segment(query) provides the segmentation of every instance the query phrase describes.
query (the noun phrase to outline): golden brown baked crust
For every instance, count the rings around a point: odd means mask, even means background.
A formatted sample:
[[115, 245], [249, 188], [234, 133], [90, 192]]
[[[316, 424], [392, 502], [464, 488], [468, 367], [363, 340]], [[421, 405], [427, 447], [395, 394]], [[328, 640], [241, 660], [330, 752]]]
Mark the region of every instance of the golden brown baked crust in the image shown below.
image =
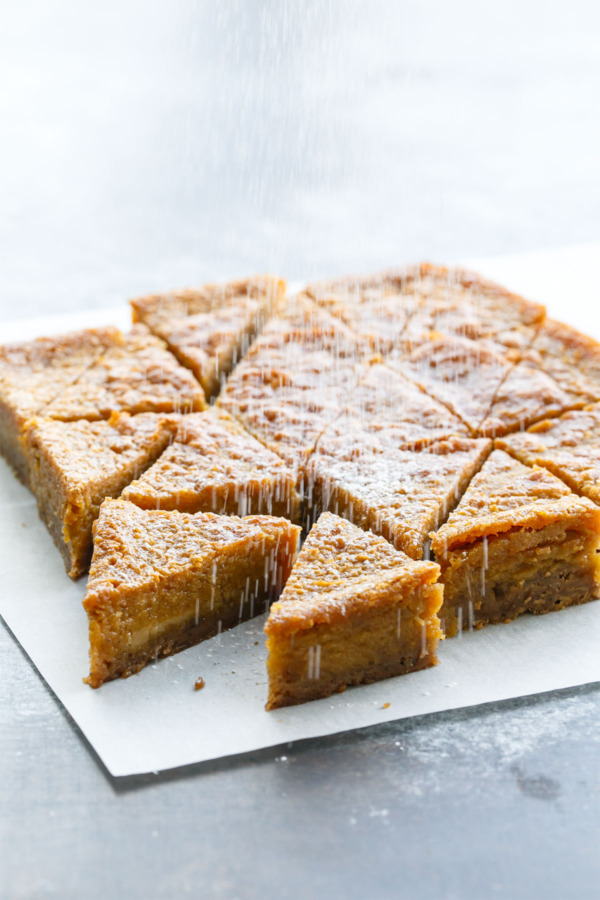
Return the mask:
[[592, 338], [561, 322], [546, 318], [537, 331], [535, 339], [525, 358], [529, 364], [542, 370], [552, 377], [564, 391], [579, 398], [579, 406], [600, 400], [600, 343]]
[[396, 547], [414, 559], [421, 559], [427, 548], [429, 532], [438, 527], [459, 500], [474, 474], [478, 471], [491, 450], [491, 441], [483, 439], [468, 439], [456, 437], [426, 445], [420, 452], [393, 448], [390, 440], [381, 440], [378, 448], [367, 434], [359, 444], [356, 434], [352, 446], [343, 437], [325, 432], [307, 468], [308, 497], [314, 509], [334, 511], [358, 525], [384, 537]]
[[89, 619], [90, 639], [90, 674], [87, 680], [92, 687], [98, 687], [107, 680], [137, 672], [156, 657], [176, 652], [256, 615], [280, 593], [293, 563], [300, 529], [284, 519], [265, 516], [234, 517], [200, 513], [191, 515], [174, 511], [144, 510], [123, 500], [105, 500], [94, 528], [94, 552], [84, 604]]
[[496, 391], [492, 404], [485, 417], [478, 427], [478, 433], [492, 437], [497, 437], [526, 428], [534, 422], [546, 417], [556, 416], [567, 410], [580, 407], [583, 401], [581, 397], [565, 390], [550, 376], [543, 371], [521, 361], [513, 367]]
[[492, 346], [484, 342], [475, 342], [460, 336], [435, 336], [414, 347], [406, 356], [401, 349], [388, 357], [387, 362], [416, 383], [425, 391], [448, 408], [467, 425], [473, 435], [479, 434], [479, 425], [485, 418], [491, 406], [497, 390], [510, 371], [511, 366]]
[[123, 491], [123, 498], [147, 509], [176, 509], [182, 512], [209, 512], [234, 515], [263, 514], [285, 517], [296, 523], [300, 517], [300, 498], [296, 492], [294, 474], [282, 460], [250, 435], [228, 415], [211, 410], [183, 417], [174, 441], [146, 472]]
[[448, 637], [463, 628], [509, 621], [526, 612], [540, 614], [596, 599], [600, 592], [600, 509], [587, 499], [575, 496], [564, 483], [544, 469], [526, 467], [500, 450], [495, 450], [471, 483], [460, 503], [443, 526], [432, 537], [432, 548], [441, 567], [444, 586], [444, 603], [440, 614]]
[[217, 402], [218, 406], [237, 418], [250, 433], [285, 460], [300, 476], [320, 433], [339, 413], [344, 399], [356, 384], [358, 379], [357, 363], [371, 353], [365, 341], [305, 298], [292, 297], [288, 300], [278, 316], [271, 320], [242, 362], [233, 372]]
[[92, 526], [104, 498], [118, 496], [125, 485], [154, 462], [175, 435], [178, 417], [147, 414], [136, 416], [114, 413], [108, 421], [89, 421], [63, 422], [41, 417], [30, 419], [25, 427], [24, 442], [32, 489], [36, 496], [40, 516], [47, 526], [63, 557], [68, 574], [74, 579], [86, 571], [92, 555]]
[[129, 334], [120, 336], [78, 379], [76, 383], [68, 387], [42, 410], [43, 415], [66, 421], [81, 419], [93, 420], [107, 418], [116, 410], [137, 414], [146, 412], [163, 413], [183, 413], [201, 410], [205, 405], [202, 389], [189, 370], [180, 365], [166, 348], [164, 342], [152, 335], [144, 325], [135, 325]]
[[435, 564], [414, 561], [395, 550], [384, 540], [361, 530], [334, 515], [324, 513], [312, 529], [296, 561], [279, 602], [272, 606], [265, 628], [267, 634], [269, 689], [267, 710], [327, 696], [348, 686], [408, 672], [436, 663], [435, 648], [441, 635], [437, 613], [442, 600], [442, 590], [436, 583], [440, 571]]
[[469, 436], [469, 428], [446, 407], [424, 392], [420, 387], [397, 371], [374, 359], [371, 364], [357, 367], [358, 384], [348, 394], [343, 411], [320, 436], [320, 447], [325, 448], [330, 441], [360, 447], [366, 438], [383, 451], [385, 445], [397, 449], [417, 450], [424, 445], [455, 435]]
[[195, 289], [188, 289], [131, 300], [134, 322], [143, 322], [157, 335], [166, 341], [169, 348], [181, 363], [191, 369], [202, 386], [207, 397], [216, 396], [226, 376], [245, 353], [256, 335], [285, 292], [285, 282], [273, 276], [265, 275], [218, 284], [208, 284]]
[[460, 335], [473, 339], [492, 338], [504, 348], [523, 351], [529, 346], [545, 313], [544, 307], [508, 291], [504, 288], [471, 272], [424, 263], [418, 266], [386, 271], [370, 276], [353, 276], [312, 284], [307, 287], [306, 293], [361, 334], [367, 335], [376, 349], [385, 353], [400, 345], [417, 345], [435, 334]]
[[107, 346], [119, 339], [119, 331], [113, 328], [87, 330], [0, 347], [0, 451], [12, 466], [20, 479], [27, 485], [29, 477], [21, 443], [22, 432], [27, 419], [36, 414], [59, 395], [96, 361]]
[[447, 521], [432, 537], [432, 549], [436, 556], [446, 548], [450, 549], [471, 543], [484, 535], [495, 535], [516, 527], [531, 528], [540, 528], [575, 510], [590, 509], [591, 505], [574, 495], [565, 484], [544, 469], [526, 467], [501, 450], [495, 450], [474, 477], [457, 507], [450, 514]]
[[496, 441], [496, 446], [506, 451], [526, 465], [545, 467], [577, 493], [587, 497], [600, 505], [600, 404], [593, 404], [583, 410], [568, 412], [559, 418], [538, 422], [528, 430]]

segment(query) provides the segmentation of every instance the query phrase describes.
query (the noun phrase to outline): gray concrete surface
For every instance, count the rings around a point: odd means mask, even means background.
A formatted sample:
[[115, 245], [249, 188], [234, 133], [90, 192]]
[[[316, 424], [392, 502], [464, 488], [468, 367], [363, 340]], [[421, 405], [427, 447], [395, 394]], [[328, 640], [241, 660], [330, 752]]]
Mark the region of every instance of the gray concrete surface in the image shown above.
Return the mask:
[[[293, 278], [381, 266], [425, 256], [447, 261], [596, 240], [600, 234], [600, 10], [593, 2], [320, 2], [169, 2], [124, 0], [94, 4], [25, 1], [0, 7], [0, 319], [112, 305], [137, 292], [269, 268]], [[4, 626], [0, 638], [0, 897], [5, 898], [290, 898], [594, 900], [600, 896], [598, 788], [600, 690], [588, 687], [397, 723], [156, 776], [111, 780]]]

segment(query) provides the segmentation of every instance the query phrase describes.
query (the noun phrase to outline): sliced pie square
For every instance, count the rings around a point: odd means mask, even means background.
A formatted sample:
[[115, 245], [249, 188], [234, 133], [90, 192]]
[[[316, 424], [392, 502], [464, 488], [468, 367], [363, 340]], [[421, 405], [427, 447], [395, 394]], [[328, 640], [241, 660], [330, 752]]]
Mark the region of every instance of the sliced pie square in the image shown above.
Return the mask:
[[239, 420], [248, 431], [292, 466], [301, 482], [305, 464], [321, 432], [341, 411], [344, 399], [355, 386], [358, 379], [357, 363], [369, 355], [370, 350], [365, 341], [310, 302], [303, 298], [291, 298], [284, 313], [270, 322], [244, 359], [235, 369], [218, 399], [217, 405]]
[[258, 276], [253, 278], [232, 281], [221, 284], [208, 284], [196, 289], [188, 289], [149, 296], [132, 301], [134, 321], [144, 323], [157, 335], [167, 342], [169, 348], [181, 363], [191, 369], [209, 398], [217, 394], [225, 378], [243, 355], [269, 315], [285, 293], [285, 282], [273, 276]]
[[440, 568], [432, 562], [416, 562], [394, 548], [386, 541], [362, 530], [334, 515], [325, 512], [312, 528], [296, 561], [279, 601], [271, 607], [265, 630], [267, 635], [269, 692], [267, 710], [329, 696], [351, 685], [366, 683], [428, 667], [437, 662], [435, 651], [441, 632], [437, 613], [442, 601], [442, 588], [437, 582]]
[[348, 394], [343, 411], [327, 428], [320, 437], [319, 444], [322, 450], [331, 444], [360, 445], [367, 436], [383, 451], [386, 444], [398, 449], [416, 450], [425, 445], [455, 435], [469, 436], [469, 428], [444, 405], [428, 395], [418, 385], [376, 360], [369, 365], [357, 367], [358, 383]]
[[40, 513], [63, 557], [68, 574], [75, 579], [86, 571], [92, 555], [92, 527], [104, 498], [118, 496], [126, 485], [155, 461], [173, 438], [177, 425], [176, 418], [151, 414], [133, 415], [114, 413], [109, 420], [66, 422], [40, 417], [31, 419], [25, 427], [24, 444], [31, 482]]
[[392, 440], [379, 437], [377, 444], [367, 431], [361, 440], [355, 433], [351, 445], [343, 435], [325, 431], [307, 468], [308, 499], [314, 511], [329, 510], [360, 526], [386, 538], [398, 549], [415, 559], [420, 559], [428, 552], [429, 533], [443, 522], [450, 511], [458, 502], [473, 475], [478, 471], [491, 450], [491, 441], [484, 439], [470, 439], [455, 437], [425, 445], [419, 452], [394, 448]]
[[600, 593], [600, 508], [586, 498], [578, 497], [561, 481], [545, 469], [527, 467], [500, 450], [495, 450], [474, 478], [448, 520], [432, 537], [432, 549], [441, 568], [445, 602], [440, 613], [447, 635], [452, 636], [462, 629], [509, 621], [524, 613], [545, 613], [598, 598]]
[[468, 427], [473, 435], [478, 434], [480, 424], [488, 413], [498, 389], [510, 371], [511, 365], [497, 350], [494, 346], [483, 341], [473, 341], [460, 335], [442, 336], [434, 334], [431, 338], [420, 341], [406, 354], [400, 350], [386, 357], [386, 363], [413, 381], [432, 397], [444, 405]]
[[153, 465], [124, 490], [122, 497], [144, 508], [169, 509], [192, 513], [200, 511], [234, 515], [265, 514], [285, 517], [297, 523], [300, 518], [299, 496], [296, 492], [294, 474], [284, 461], [254, 438], [236, 421], [226, 414], [209, 410], [182, 417], [175, 439]]
[[262, 612], [268, 604], [279, 596], [291, 569], [296, 551], [300, 529], [284, 519], [265, 516], [235, 517], [204, 513], [188, 514], [175, 511], [144, 510], [124, 500], [105, 500], [94, 528], [94, 552], [84, 604], [89, 619], [90, 673], [87, 681], [93, 688], [120, 676], [125, 677], [139, 671], [154, 659], [178, 652]]
[[584, 405], [581, 397], [565, 389], [544, 371], [528, 364], [523, 360], [511, 368], [506, 377], [499, 386], [488, 411], [478, 427], [478, 432], [483, 435], [497, 437], [526, 428], [534, 422], [547, 417], [557, 416], [566, 411]]
[[600, 343], [594, 339], [561, 322], [548, 318], [541, 325], [530, 348], [524, 358], [529, 365], [539, 368], [551, 376], [564, 391], [577, 397], [580, 406], [600, 400]]
[[528, 431], [511, 435], [496, 441], [496, 447], [504, 450], [521, 462], [530, 466], [542, 466], [564, 481], [575, 493], [585, 496], [600, 505], [600, 404], [594, 404], [582, 410], [568, 412], [558, 418], [541, 421], [530, 427]]
[[411, 317], [404, 335], [404, 340], [416, 342], [429, 334], [460, 335], [475, 340], [488, 339], [497, 344], [500, 353], [527, 349], [545, 315], [545, 308], [471, 272], [424, 263], [414, 270], [405, 287], [405, 293], [413, 293], [415, 312]]
[[75, 383], [66, 389], [43, 409], [42, 415], [67, 421], [85, 418], [89, 420], [108, 418], [112, 412], [121, 411], [137, 414], [145, 412], [166, 413], [183, 413], [200, 410], [206, 406], [202, 389], [190, 371], [179, 364], [160, 339], [151, 334], [144, 325], [135, 325], [129, 334], [122, 335], [81, 375]]

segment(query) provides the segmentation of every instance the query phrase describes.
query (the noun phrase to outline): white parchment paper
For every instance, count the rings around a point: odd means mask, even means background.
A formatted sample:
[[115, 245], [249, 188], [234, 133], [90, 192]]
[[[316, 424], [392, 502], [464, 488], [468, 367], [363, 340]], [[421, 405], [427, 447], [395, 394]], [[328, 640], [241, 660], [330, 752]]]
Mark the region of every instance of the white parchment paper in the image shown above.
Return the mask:
[[[327, 699], [270, 713], [265, 713], [266, 685], [263, 616], [150, 667], [135, 677], [107, 684], [95, 692], [81, 681], [88, 671], [87, 618], [81, 605], [86, 579], [73, 584], [65, 573], [60, 556], [38, 516], [33, 496], [16, 481], [6, 464], [0, 460], [0, 613], [39, 671], [113, 775], [122, 776], [165, 769], [400, 718], [484, 703], [592, 682], [600, 679], [600, 601], [542, 617], [524, 617], [508, 626], [496, 626], [445, 641], [439, 647], [439, 667], [351, 690]], [[470, 266], [547, 305], [550, 313], [600, 338], [600, 244], [533, 255], [485, 261], [469, 261]], [[126, 328], [129, 318], [126, 307], [86, 314], [37, 319], [0, 326], [2, 343], [80, 327], [113, 323]], [[205, 689], [195, 692], [193, 684], [200, 675], [205, 681]]]

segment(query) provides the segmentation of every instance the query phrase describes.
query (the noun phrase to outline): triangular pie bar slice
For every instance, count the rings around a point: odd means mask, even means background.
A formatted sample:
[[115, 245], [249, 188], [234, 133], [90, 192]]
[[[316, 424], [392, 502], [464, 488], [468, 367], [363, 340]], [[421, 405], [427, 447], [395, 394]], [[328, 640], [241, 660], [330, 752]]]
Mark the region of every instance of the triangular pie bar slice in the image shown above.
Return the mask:
[[386, 360], [387, 364], [413, 381], [434, 398], [442, 403], [466, 424], [474, 435], [479, 433], [479, 425], [489, 411], [497, 390], [510, 371], [511, 366], [495, 346], [484, 341], [473, 341], [459, 335], [445, 336], [434, 333], [431, 337], [420, 341], [406, 354], [399, 350], [390, 355]]
[[427, 445], [419, 452], [394, 448], [392, 441], [380, 438], [377, 445], [366, 430], [362, 439], [355, 433], [351, 444], [340, 434], [325, 432], [307, 468], [308, 497], [316, 510], [329, 510], [387, 539], [398, 549], [415, 559], [421, 559], [427, 551], [430, 532], [444, 521], [491, 450], [491, 441], [484, 439], [451, 438]]
[[125, 486], [155, 461], [173, 438], [177, 427], [177, 418], [152, 414], [132, 415], [114, 413], [109, 420], [66, 422], [41, 417], [30, 419], [25, 428], [24, 446], [30, 473], [31, 487], [36, 496], [40, 516], [47, 526], [63, 557], [68, 574], [75, 579], [86, 571], [92, 555], [92, 526], [103, 500], [108, 497], [117, 497]]
[[262, 612], [269, 603], [278, 597], [289, 574], [295, 557], [300, 529], [284, 519], [265, 516], [233, 517], [205, 513], [187, 514], [174, 511], [144, 510], [124, 500], [106, 500], [102, 506], [94, 530], [94, 552], [84, 604], [89, 620], [90, 654], [90, 674], [87, 681], [94, 688], [109, 680], [137, 672], [154, 659], [178, 652]]
[[300, 498], [296, 492], [294, 474], [284, 461], [248, 433], [230, 416], [210, 410], [182, 417], [175, 440], [149, 469], [124, 490], [122, 497], [144, 508], [171, 509], [192, 513], [200, 511], [234, 515], [265, 514], [285, 517], [297, 523], [300, 518]]
[[600, 400], [600, 342], [559, 321], [548, 318], [541, 325], [530, 348], [524, 358], [529, 364], [549, 374], [560, 386], [566, 392], [579, 398], [580, 406]]
[[320, 437], [319, 446], [322, 452], [329, 444], [338, 445], [342, 442], [347, 446], [355, 442], [359, 445], [367, 438], [383, 451], [387, 444], [397, 449], [414, 450], [426, 445], [454, 435], [469, 436], [469, 428], [443, 405], [427, 394], [413, 382], [378, 361], [356, 368], [360, 381], [349, 394], [342, 412]]
[[525, 612], [541, 614], [598, 598], [600, 593], [600, 508], [586, 498], [578, 497], [561, 481], [545, 469], [527, 467], [500, 450], [495, 450], [472, 481], [457, 507], [432, 538], [432, 549], [441, 567], [444, 586], [444, 604], [440, 614], [448, 636], [454, 635], [461, 629], [509, 621]]
[[279, 602], [272, 606], [265, 628], [267, 636], [269, 692], [267, 710], [328, 696], [349, 686], [371, 682], [421, 669], [436, 663], [435, 647], [441, 635], [437, 613], [442, 601], [442, 588], [437, 582], [440, 568], [432, 562], [416, 562], [394, 548], [385, 540], [362, 530], [335, 515], [324, 513], [313, 527], [295, 563]]
[[558, 418], [544, 420], [533, 425], [528, 431], [514, 434], [496, 441], [496, 447], [504, 450], [526, 465], [542, 466], [564, 481], [574, 492], [587, 497], [600, 505], [600, 404], [594, 404], [582, 410], [569, 412]]
[[109, 417], [112, 412], [119, 411], [135, 414], [147, 412], [164, 413], [184, 413], [201, 410], [206, 406], [202, 389], [190, 371], [181, 365], [167, 349], [163, 341], [151, 334], [144, 325], [135, 325], [127, 335], [120, 335], [76, 382], [67, 388], [41, 411], [42, 415], [66, 421], [81, 419], [95, 420]]
[[279, 316], [272, 319], [244, 359], [235, 369], [218, 399], [217, 405], [238, 419], [248, 431], [293, 467], [301, 482], [305, 465], [321, 432], [339, 414], [344, 400], [358, 382], [357, 363], [371, 353], [366, 341], [306, 298], [292, 296]]
[[224, 379], [247, 350], [252, 340], [261, 329], [265, 320], [285, 292], [285, 282], [273, 276], [258, 276], [253, 278], [227, 282], [222, 284], [210, 284], [197, 288], [150, 296], [132, 301], [134, 321], [143, 322], [157, 335], [166, 341], [170, 349], [182, 364], [190, 368], [202, 386], [207, 397], [214, 397], [218, 393]]

